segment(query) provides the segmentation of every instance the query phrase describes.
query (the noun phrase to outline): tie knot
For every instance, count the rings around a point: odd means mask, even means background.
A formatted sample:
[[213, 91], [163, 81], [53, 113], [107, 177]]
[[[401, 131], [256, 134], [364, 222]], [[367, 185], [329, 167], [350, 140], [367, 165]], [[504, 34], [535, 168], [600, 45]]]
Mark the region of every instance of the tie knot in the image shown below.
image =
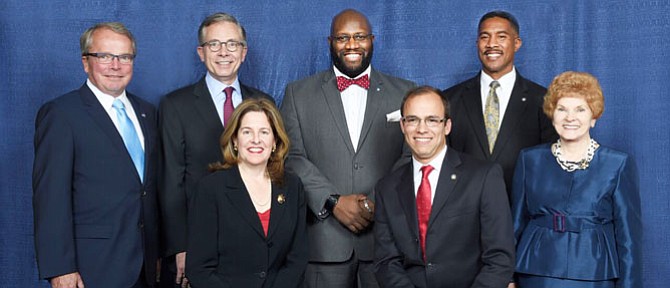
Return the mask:
[[499, 82], [494, 80], [494, 81], [491, 82], [489, 86], [490, 86], [491, 89], [496, 89], [500, 87], [500, 83]]
[[426, 166], [422, 166], [420, 169], [422, 172], [422, 176], [423, 178], [427, 178], [428, 176], [434, 169], [431, 165], [424, 165]]
[[124, 103], [119, 99], [115, 99], [112, 104], [113, 107], [117, 109], [124, 109], [125, 107]]
[[234, 87], [230, 86], [227, 87], [223, 90], [226, 95], [227, 98], [230, 98], [231, 97], [234, 90], [235, 90]]
[[369, 82], [369, 77], [367, 74], [358, 78], [352, 79], [342, 76], [338, 76], [336, 80], [337, 80], [337, 87], [340, 92], [344, 91], [346, 89], [350, 86], [354, 84], [355, 84], [365, 89], [369, 89], [370, 81]]

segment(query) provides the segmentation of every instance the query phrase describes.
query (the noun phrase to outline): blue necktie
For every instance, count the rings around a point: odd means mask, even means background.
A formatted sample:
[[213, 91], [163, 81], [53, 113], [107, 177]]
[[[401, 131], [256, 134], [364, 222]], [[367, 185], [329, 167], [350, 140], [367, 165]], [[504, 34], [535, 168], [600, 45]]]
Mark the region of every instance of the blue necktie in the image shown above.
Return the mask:
[[112, 105], [116, 112], [120, 132], [128, 152], [129, 153], [142, 182], [143, 181], [144, 171], [144, 152], [137, 133], [131, 120], [126, 113], [124, 104], [119, 99], [115, 99]]

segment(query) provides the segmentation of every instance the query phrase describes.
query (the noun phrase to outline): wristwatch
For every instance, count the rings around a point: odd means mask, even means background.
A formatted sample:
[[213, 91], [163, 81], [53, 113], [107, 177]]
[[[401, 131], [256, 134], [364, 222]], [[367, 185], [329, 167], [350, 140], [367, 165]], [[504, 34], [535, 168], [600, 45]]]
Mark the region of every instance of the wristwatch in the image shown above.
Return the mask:
[[319, 219], [324, 220], [329, 217], [332, 212], [334, 208], [337, 204], [339, 200], [340, 195], [338, 194], [331, 194], [327, 199], [324, 205], [324, 208], [316, 215]]

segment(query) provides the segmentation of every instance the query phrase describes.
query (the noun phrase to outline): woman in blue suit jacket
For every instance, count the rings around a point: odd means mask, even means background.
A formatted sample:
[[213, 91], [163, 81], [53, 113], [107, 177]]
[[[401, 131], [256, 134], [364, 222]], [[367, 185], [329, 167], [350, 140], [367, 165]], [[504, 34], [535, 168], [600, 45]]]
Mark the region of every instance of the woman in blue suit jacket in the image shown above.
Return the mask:
[[548, 115], [560, 137], [556, 143], [537, 146], [522, 151], [517, 162], [513, 184], [513, 214], [517, 246], [516, 275], [517, 287], [525, 288], [558, 287], [642, 287], [641, 272], [641, 228], [638, 177], [633, 159], [624, 153], [600, 146], [588, 133], [604, 110], [604, 101], [601, 88], [596, 78], [587, 73], [565, 72], [553, 80], [545, 97], [544, 112]]
[[187, 249], [187, 276], [192, 286], [198, 288], [233, 287], [301, 287], [303, 275], [307, 265], [306, 216], [305, 200], [302, 183], [297, 177], [284, 172], [284, 160], [289, 148], [289, 141], [279, 113], [273, 103], [266, 99], [249, 99], [242, 102], [235, 110], [221, 138], [221, 144], [224, 162], [211, 165], [215, 172], [205, 177], [199, 182], [196, 194], [190, 203], [188, 222], [189, 235]]

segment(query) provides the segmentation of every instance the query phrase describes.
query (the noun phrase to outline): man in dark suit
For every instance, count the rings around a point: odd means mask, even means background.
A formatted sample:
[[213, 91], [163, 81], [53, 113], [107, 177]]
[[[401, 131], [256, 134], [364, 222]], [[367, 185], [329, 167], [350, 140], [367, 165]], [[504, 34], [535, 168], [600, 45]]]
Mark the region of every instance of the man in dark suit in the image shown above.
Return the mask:
[[89, 78], [80, 89], [70, 92], [43, 105], [37, 115], [35, 137], [35, 155], [33, 175], [33, 201], [36, 255], [40, 278], [49, 279], [52, 287], [154, 287], [159, 247], [159, 225], [155, 176], [158, 144], [155, 107], [124, 90], [133, 75], [133, 61], [136, 54], [135, 42], [131, 33], [119, 22], [96, 24], [81, 35], [82, 64]]
[[424, 86], [411, 90], [403, 100], [401, 126], [406, 142], [412, 151], [412, 163], [406, 164], [380, 180], [375, 189], [376, 204], [374, 234], [375, 238], [375, 265], [377, 279], [382, 287], [506, 287], [512, 278], [514, 267], [514, 242], [511, 216], [503, 183], [502, 171], [499, 165], [474, 158], [456, 151], [446, 145], [446, 137], [450, 132], [452, 124], [449, 114], [449, 102], [433, 87]]
[[185, 276], [185, 267], [187, 232], [187, 201], [192, 195], [199, 179], [208, 174], [208, 164], [222, 160], [219, 141], [227, 119], [232, 113], [235, 107], [246, 98], [256, 98], [263, 97], [274, 101], [270, 96], [261, 91], [241, 84], [238, 78], [238, 71], [247, 54], [246, 32], [236, 18], [226, 13], [216, 13], [209, 16], [200, 24], [199, 31], [197, 53], [207, 69], [207, 75], [196, 83], [170, 93], [162, 101], [159, 108], [159, 127], [162, 141], [160, 193], [166, 248], [161, 277], [161, 287], [173, 287], [176, 283], [186, 287], [187, 281], [181, 281]]
[[367, 198], [377, 180], [390, 171], [395, 162], [400, 158], [403, 150], [402, 135], [396, 123], [388, 123], [399, 117], [399, 110], [402, 97], [414, 84], [408, 81], [383, 74], [371, 68], [370, 63], [372, 57], [374, 36], [368, 19], [357, 10], [344, 10], [333, 18], [329, 40], [333, 68], [304, 79], [291, 83], [287, 86], [281, 110], [291, 142], [291, 148], [286, 168], [295, 172], [304, 182], [308, 207], [308, 229], [310, 260], [306, 273], [306, 287], [378, 287], [372, 271], [373, 239], [370, 227], [374, 205]]
[[515, 52], [521, 47], [522, 41], [519, 35], [519, 25], [514, 16], [504, 11], [493, 11], [484, 15], [479, 22], [479, 32], [477, 41], [479, 58], [482, 65], [482, 73], [443, 92], [450, 101], [453, 126], [448, 139], [450, 147], [480, 159], [496, 162], [502, 166], [508, 193], [511, 189], [512, 178], [517, 157], [521, 149], [547, 142], [555, 141], [558, 137], [550, 121], [542, 111], [543, 96], [547, 93], [545, 88], [523, 77], [515, 70], [514, 63]]

